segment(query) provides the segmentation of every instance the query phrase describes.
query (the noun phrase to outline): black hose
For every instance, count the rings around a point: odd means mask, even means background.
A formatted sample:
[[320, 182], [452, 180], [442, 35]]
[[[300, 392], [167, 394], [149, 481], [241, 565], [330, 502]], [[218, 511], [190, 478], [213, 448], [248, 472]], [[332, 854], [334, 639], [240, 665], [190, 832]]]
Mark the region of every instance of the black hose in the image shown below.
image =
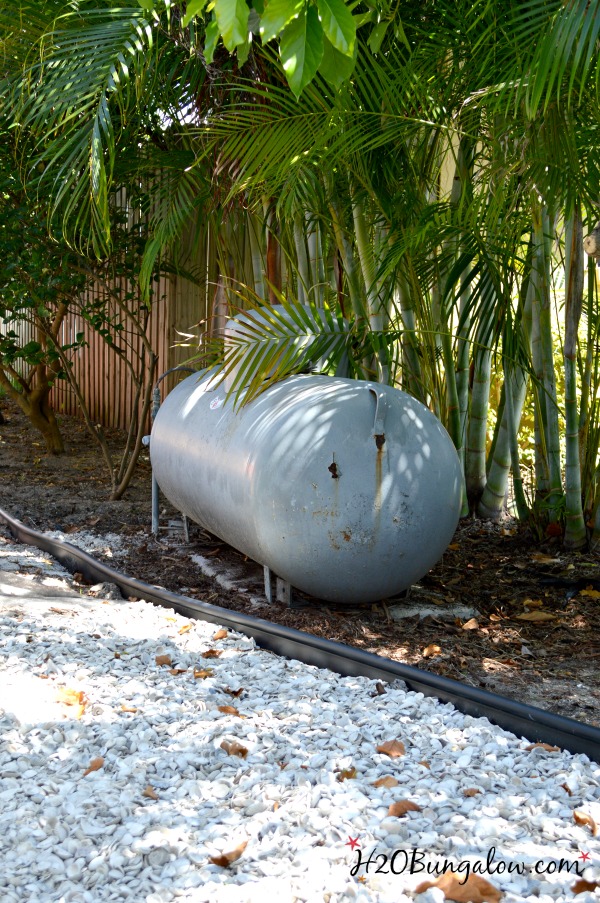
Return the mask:
[[258, 646], [283, 656], [345, 675], [359, 675], [388, 682], [402, 679], [409, 689], [454, 705], [461, 712], [477, 717], [483, 716], [500, 727], [533, 742], [543, 742], [576, 753], [584, 753], [593, 761], [600, 763], [600, 729], [511, 699], [357, 649], [258, 618], [186, 597], [121, 574], [69, 543], [51, 538], [23, 525], [0, 508], [0, 519], [18, 541], [35, 546], [50, 554], [72, 572], [78, 571], [90, 582], [109, 582], [117, 585], [124, 595], [172, 608], [182, 615], [227, 627], [254, 638]]

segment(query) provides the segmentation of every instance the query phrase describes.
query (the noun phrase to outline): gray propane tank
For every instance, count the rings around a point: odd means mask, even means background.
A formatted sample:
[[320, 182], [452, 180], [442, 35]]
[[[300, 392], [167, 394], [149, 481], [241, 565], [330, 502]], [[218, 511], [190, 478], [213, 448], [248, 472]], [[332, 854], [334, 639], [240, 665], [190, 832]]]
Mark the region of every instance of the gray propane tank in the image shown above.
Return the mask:
[[399, 390], [376, 383], [317, 375], [296, 375], [274, 385], [247, 405], [236, 409], [224, 386], [217, 387], [210, 371], [184, 379], [167, 397], [154, 420], [150, 443], [153, 472], [164, 495], [185, 515], [297, 588], [317, 598], [342, 603], [367, 603], [396, 595], [424, 575], [441, 556], [453, 536], [459, 518], [461, 495], [461, 468], [454, 445], [438, 419], [419, 402]]

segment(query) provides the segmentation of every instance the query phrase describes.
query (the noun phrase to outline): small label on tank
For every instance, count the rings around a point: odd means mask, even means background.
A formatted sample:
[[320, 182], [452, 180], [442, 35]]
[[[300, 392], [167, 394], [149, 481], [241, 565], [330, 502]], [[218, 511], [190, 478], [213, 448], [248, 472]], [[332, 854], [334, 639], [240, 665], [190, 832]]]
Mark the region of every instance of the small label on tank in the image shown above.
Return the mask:
[[224, 400], [224, 398], [214, 398], [210, 403], [209, 407], [211, 410], [215, 410], [219, 408], [223, 404]]

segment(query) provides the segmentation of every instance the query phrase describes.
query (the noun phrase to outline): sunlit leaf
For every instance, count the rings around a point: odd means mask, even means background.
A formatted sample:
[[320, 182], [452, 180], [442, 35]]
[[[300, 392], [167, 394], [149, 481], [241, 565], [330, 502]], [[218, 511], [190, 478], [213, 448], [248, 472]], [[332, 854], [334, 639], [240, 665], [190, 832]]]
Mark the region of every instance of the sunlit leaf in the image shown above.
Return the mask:
[[402, 741], [398, 740], [391, 740], [384, 743], [377, 747], [377, 752], [384, 754], [392, 758], [400, 757], [405, 755], [405, 747]]
[[398, 785], [399, 784], [398, 780], [391, 776], [385, 776], [373, 782], [372, 786], [377, 787], [383, 787], [390, 788]]
[[465, 881], [464, 875], [449, 871], [434, 881], [426, 881], [418, 885], [415, 890], [416, 894], [424, 893], [429, 887], [436, 887], [442, 890], [446, 899], [460, 903], [499, 903], [503, 894], [485, 879], [471, 873]]
[[97, 771], [103, 767], [105, 761], [103, 757], [98, 757], [93, 759], [88, 767], [83, 774], [84, 777], [93, 772]]
[[390, 804], [387, 815], [397, 817], [403, 817], [408, 811], [422, 811], [421, 807], [414, 803], [408, 800], [401, 800]]
[[246, 848], [248, 841], [245, 841], [233, 850], [214, 857], [209, 857], [211, 863], [224, 868], [228, 867], [240, 858]]
[[248, 749], [238, 742], [236, 741], [231, 741], [223, 740], [219, 747], [229, 754], [245, 759], [248, 754]]
[[598, 832], [598, 826], [592, 816], [587, 813], [580, 810], [574, 810], [574, 820], [577, 825], [584, 826], [589, 828], [593, 836], [597, 836]]
[[336, 778], [338, 782], [342, 782], [346, 780], [354, 779], [357, 773], [355, 767], [349, 767], [351, 768], [341, 770], [337, 775]]
[[210, 677], [214, 674], [213, 669], [209, 668], [202, 669], [194, 668], [193, 674], [195, 679], [205, 679]]
[[240, 717], [245, 717], [240, 715], [239, 711], [233, 706], [229, 705], [222, 705], [218, 706], [218, 710], [223, 713], [228, 714], [234, 715]]
[[557, 620], [557, 615], [550, 612], [535, 610], [534, 611], [526, 612], [515, 616], [515, 619], [530, 622], [544, 622]]

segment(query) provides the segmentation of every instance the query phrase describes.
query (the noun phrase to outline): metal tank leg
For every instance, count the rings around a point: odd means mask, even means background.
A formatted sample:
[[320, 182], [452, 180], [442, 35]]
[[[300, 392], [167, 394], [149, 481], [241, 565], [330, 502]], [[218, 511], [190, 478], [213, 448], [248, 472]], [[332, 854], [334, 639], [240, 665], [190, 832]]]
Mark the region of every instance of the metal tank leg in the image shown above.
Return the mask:
[[159, 487], [153, 473], [152, 478], [152, 532], [154, 536], [157, 536], [159, 532]]
[[264, 576], [265, 595], [268, 603], [273, 605], [273, 577], [275, 577], [275, 600], [282, 603], [289, 607], [293, 607], [293, 596], [292, 587], [290, 583], [280, 578], [273, 574], [268, 566], [263, 566]]
[[264, 576], [264, 580], [265, 596], [268, 604], [273, 604], [272, 581], [272, 576], [270, 568], [267, 566], [263, 567]]
[[290, 583], [278, 577], [276, 579], [276, 593], [277, 601], [281, 602], [289, 607], [292, 607], [292, 588]]

